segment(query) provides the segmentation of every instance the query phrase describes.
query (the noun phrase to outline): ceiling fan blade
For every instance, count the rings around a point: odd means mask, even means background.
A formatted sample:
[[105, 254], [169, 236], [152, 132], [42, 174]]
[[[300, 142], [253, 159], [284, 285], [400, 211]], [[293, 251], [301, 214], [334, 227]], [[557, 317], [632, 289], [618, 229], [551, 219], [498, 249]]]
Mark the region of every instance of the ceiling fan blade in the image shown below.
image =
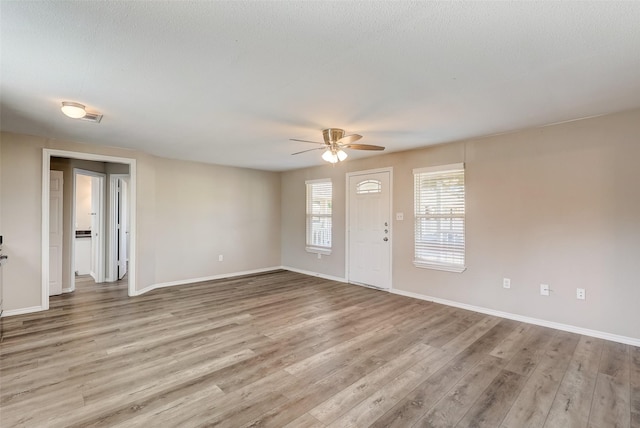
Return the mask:
[[315, 142], [306, 140], [296, 139], [289, 139], [292, 141], [303, 142], [316, 144], [325, 145], [325, 143]]
[[353, 134], [342, 137], [336, 142], [341, 145], [344, 144], [349, 144], [359, 140], [363, 137], [362, 136], [358, 134]]
[[319, 147], [321, 148], [314, 148], [301, 151], [300, 152], [292, 153], [292, 155], [295, 155], [311, 151], [319, 150], [323, 150], [326, 149], [323, 147]]
[[358, 150], [371, 150], [380, 151], [385, 149], [385, 147], [381, 146], [372, 145], [364, 144], [347, 144], [345, 145], [341, 145], [341, 147], [346, 148], [348, 148]]

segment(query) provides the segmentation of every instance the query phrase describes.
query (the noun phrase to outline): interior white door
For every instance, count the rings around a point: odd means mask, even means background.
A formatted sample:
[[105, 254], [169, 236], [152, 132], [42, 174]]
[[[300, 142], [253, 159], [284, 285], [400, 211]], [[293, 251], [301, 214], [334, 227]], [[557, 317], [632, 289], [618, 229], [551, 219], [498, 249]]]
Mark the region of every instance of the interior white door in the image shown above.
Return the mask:
[[63, 171], [50, 171], [50, 178], [49, 187], [50, 191], [49, 206], [49, 296], [62, 294], [62, 263], [63, 241]]
[[122, 179], [118, 179], [118, 208], [117, 212], [118, 218], [118, 279], [122, 279], [127, 274], [128, 248], [128, 238], [129, 234], [128, 225], [128, 184], [126, 180]]
[[102, 253], [101, 249], [102, 237], [102, 215], [103, 181], [103, 177], [93, 176], [91, 178], [91, 261], [90, 274], [97, 283], [104, 282], [101, 277], [102, 261]]
[[367, 285], [385, 289], [391, 288], [391, 224], [390, 171], [374, 172], [376, 173], [349, 174], [349, 185], [348, 247], [348, 276], [349, 282]]

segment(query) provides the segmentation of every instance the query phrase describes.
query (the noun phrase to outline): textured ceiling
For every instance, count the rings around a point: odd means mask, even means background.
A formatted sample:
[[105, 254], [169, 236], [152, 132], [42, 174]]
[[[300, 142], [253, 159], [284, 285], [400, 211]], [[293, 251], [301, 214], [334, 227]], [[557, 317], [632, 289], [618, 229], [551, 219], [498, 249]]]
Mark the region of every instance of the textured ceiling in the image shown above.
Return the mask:
[[[23, 1], [1, 1], [0, 126], [2, 130], [141, 150], [166, 157], [270, 170], [283, 170], [321, 164], [320, 152], [289, 155], [314, 146], [287, 140], [292, 137], [320, 141], [322, 128], [339, 127], [364, 136], [360, 143], [386, 146], [390, 152], [640, 107], [640, 2], [297, 2]], [[105, 115], [100, 124], [71, 120], [62, 115], [58, 107], [63, 100], [79, 102]], [[350, 151], [351, 159], [376, 153]]]

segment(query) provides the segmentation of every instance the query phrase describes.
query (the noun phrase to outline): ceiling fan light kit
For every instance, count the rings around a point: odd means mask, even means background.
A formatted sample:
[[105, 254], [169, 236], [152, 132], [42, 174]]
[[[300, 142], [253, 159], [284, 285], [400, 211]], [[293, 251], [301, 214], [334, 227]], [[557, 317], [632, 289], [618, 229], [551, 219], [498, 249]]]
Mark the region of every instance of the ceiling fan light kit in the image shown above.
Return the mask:
[[329, 149], [323, 153], [322, 158], [324, 160], [331, 163], [336, 163], [338, 160], [337, 155], [336, 155]]
[[296, 141], [322, 145], [322, 147], [306, 150], [299, 152], [293, 153], [293, 155], [315, 150], [325, 150], [321, 159], [333, 164], [343, 161], [349, 156], [342, 148], [347, 148], [357, 150], [373, 150], [380, 151], [385, 149], [385, 147], [365, 144], [351, 144], [363, 138], [358, 134], [345, 135], [345, 130], [337, 128], [327, 128], [322, 131], [323, 135], [324, 143], [297, 139], [289, 139], [292, 141]]
[[348, 157], [347, 153], [340, 149], [336, 151], [335, 151], [331, 149], [327, 149], [323, 154], [322, 156], [323, 160], [324, 160], [330, 163], [334, 164], [338, 162], [343, 161]]

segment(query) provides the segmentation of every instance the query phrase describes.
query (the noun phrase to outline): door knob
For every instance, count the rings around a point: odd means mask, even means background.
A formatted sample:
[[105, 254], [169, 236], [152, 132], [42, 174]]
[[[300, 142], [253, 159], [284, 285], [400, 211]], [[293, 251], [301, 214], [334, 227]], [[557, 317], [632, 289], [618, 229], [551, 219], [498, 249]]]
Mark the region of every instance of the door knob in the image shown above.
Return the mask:
[[383, 241], [387, 242], [385, 241], [388, 241], [388, 239], [389, 238], [385, 237], [384, 236]]

